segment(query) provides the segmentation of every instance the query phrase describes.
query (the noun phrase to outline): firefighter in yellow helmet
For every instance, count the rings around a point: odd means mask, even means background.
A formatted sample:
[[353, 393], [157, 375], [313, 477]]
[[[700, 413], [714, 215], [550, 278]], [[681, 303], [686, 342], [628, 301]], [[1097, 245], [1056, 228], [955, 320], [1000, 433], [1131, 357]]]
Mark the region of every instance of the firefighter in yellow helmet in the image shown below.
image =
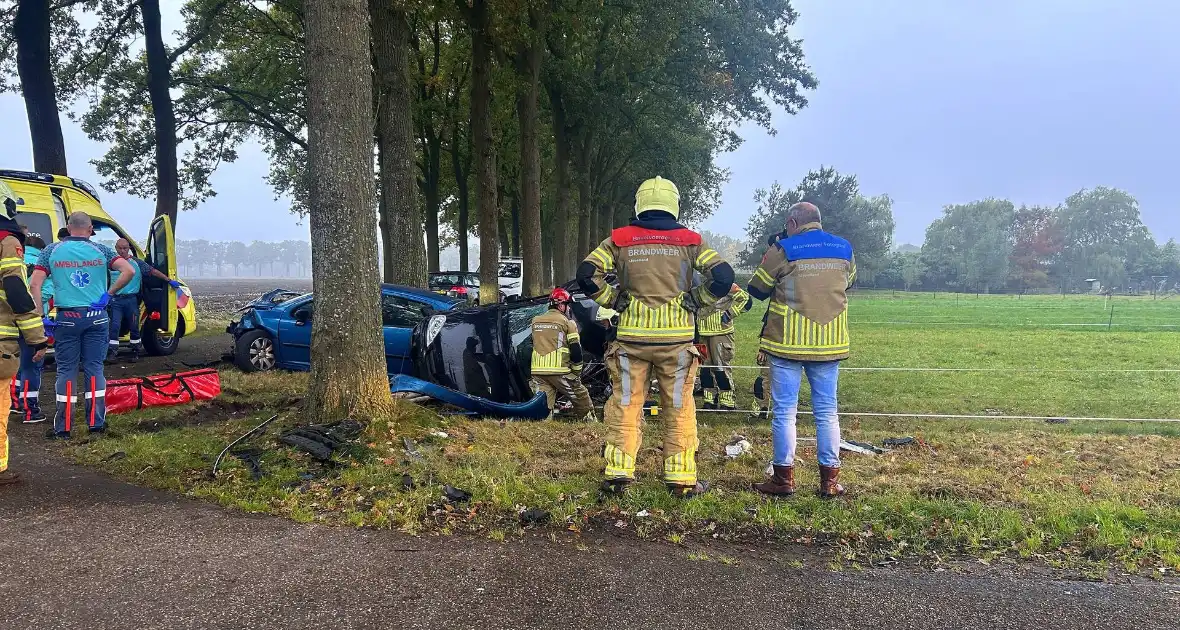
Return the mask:
[[698, 322], [699, 334], [707, 352], [700, 378], [703, 392], [704, 408], [736, 411], [736, 402], [733, 385], [731, 365], [735, 354], [734, 321], [740, 314], [749, 310], [752, 304], [751, 296], [734, 283], [729, 294], [712, 306], [701, 310]]
[[[576, 269], [579, 286], [599, 304], [620, 312], [616, 340], [609, 345], [604, 358], [611, 377], [612, 393], [603, 412], [607, 430], [603, 455], [606, 460], [603, 489], [610, 493], [622, 493], [635, 476], [636, 457], [642, 442], [640, 424], [651, 374], [658, 381], [664, 422], [663, 477], [670, 491], [677, 496], [694, 496], [706, 489], [698, 480], [695, 456], [699, 446], [693, 388], [700, 357], [694, 344], [696, 312], [728, 294], [735, 278], [731, 267], [693, 231], [679, 224], [679, 191], [672, 182], [659, 177], [644, 181], [636, 193], [635, 218], [628, 226], [615, 229]], [[694, 269], [712, 280], [693, 288]], [[618, 280], [617, 288], [606, 283], [603, 276], [613, 272]]]
[[583, 367], [583, 355], [577, 323], [573, 320], [570, 313], [572, 297], [568, 291], [560, 286], [550, 292], [550, 309], [531, 320], [531, 335], [533, 347], [531, 366], [531, 385], [535, 391], [545, 393], [552, 418], [557, 393], [561, 392], [569, 398], [573, 405], [572, 418], [576, 421], [592, 419], [592, 403], [589, 393], [580, 378]]
[[[20, 341], [21, 337], [34, 353], [33, 360], [38, 361], [43, 358], [47, 344], [42, 319], [28, 290], [24, 254], [25, 234], [15, 220], [20, 200], [8, 185], [0, 181], [0, 241], [0, 334], [0, 382], [7, 382], [18, 372], [21, 352]], [[19, 479], [17, 474], [8, 470], [9, 450], [7, 431], [9, 416], [10, 396], [0, 396], [0, 485], [11, 484]]]

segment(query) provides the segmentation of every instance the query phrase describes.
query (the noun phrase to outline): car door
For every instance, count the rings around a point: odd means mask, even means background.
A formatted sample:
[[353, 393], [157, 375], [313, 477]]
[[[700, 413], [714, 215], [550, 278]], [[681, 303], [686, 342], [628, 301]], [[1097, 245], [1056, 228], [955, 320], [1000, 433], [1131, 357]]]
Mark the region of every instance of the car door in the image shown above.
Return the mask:
[[413, 364], [410, 354], [411, 339], [413, 327], [425, 319], [425, 314], [429, 307], [427, 303], [396, 294], [382, 292], [382, 312], [384, 344], [389, 374], [413, 373]]
[[310, 370], [310, 364], [311, 322], [314, 315], [314, 303], [311, 299], [290, 307], [279, 320], [278, 327], [277, 360], [282, 368], [297, 370]]
[[[159, 216], [152, 221], [146, 246], [146, 261], [150, 265], [170, 278], [177, 278], [174, 235], [169, 217]], [[177, 307], [177, 290], [166, 283], [161, 283], [162, 286], [152, 286], [157, 283], [151, 283], [152, 288], [148, 289], [149, 295], [149, 303], [160, 312], [160, 333], [173, 334], [177, 329], [179, 313]]]

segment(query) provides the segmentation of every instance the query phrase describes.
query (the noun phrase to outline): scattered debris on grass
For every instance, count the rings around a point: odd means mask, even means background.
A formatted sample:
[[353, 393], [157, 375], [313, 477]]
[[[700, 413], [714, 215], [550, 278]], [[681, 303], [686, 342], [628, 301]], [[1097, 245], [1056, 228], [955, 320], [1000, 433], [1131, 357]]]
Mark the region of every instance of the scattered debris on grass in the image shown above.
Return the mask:
[[522, 525], [543, 525], [548, 523], [551, 518], [551, 512], [537, 508], [528, 508], [520, 511], [520, 521]]
[[739, 434], [733, 436], [725, 447], [725, 455], [730, 459], [734, 459], [752, 450], [752, 443], [744, 436]]
[[889, 452], [890, 450], [878, 447], [870, 443], [847, 440], [842, 440], [839, 446], [840, 450], [855, 453], [866, 455], [877, 455]]
[[894, 448], [904, 446], [916, 445], [919, 441], [917, 439], [911, 436], [904, 436], [906, 437], [886, 438], [881, 441], [882, 446], [888, 448]]
[[353, 420], [345, 420], [327, 424], [306, 425], [289, 429], [279, 437], [279, 442], [309, 454], [314, 458], [321, 461], [330, 461], [334, 453], [342, 451], [352, 440], [359, 436], [363, 428], [362, 424]]
[[459, 503], [469, 501], [471, 498], [471, 493], [465, 490], [454, 487], [450, 485], [446, 485], [444, 488], [444, 498], [448, 501], [454, 503]]

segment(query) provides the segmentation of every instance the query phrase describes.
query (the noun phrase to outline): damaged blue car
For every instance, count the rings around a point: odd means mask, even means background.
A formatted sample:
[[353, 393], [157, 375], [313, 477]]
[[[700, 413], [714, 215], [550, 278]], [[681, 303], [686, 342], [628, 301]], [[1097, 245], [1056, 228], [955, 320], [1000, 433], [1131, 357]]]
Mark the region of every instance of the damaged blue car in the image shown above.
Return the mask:
[[[314, 316], [314, 298], [312, 294], [275, 288], [237, 311], [242, 315], [230, 323], [226, 331], [233, 336], [233, 361], [241, 370], [248, 372], [281, 369], [303, 371], [310, 370], [311, 321]], [[414, 362], [411, 353], [411, 340], [414, 328], [432, 314], [451, 311], [466, 304], [464, 300], [420, 289], [383, 283], [381, 290], [384, 347], [389, 374], [414, 374]]]

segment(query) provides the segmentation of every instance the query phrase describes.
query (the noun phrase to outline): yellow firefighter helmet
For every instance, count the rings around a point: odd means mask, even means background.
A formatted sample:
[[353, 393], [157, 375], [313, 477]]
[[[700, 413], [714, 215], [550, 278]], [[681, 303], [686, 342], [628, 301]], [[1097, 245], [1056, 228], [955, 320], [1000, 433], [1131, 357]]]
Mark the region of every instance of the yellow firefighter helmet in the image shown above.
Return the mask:
[[635, 211], [636, 215], [649, 210], [660, 210], [668, 212], [675, 218], [679, 219], [679, 200], [680, 196], [677, 186], [671, 181], [658, 176], [642, 183], [638, 189], [636, 195]]

